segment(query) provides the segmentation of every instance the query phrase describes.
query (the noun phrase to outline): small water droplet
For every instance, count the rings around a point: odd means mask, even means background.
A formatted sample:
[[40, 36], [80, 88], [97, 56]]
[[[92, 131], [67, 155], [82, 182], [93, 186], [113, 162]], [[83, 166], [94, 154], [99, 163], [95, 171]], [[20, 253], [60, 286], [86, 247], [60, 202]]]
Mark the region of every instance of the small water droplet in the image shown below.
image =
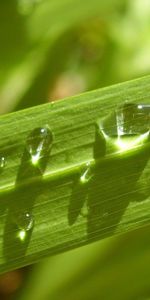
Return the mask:
[[91, 164], [92, 163], [87, 162], [89, 163], [86, 163], [84, 170], [82, 171], [82, 175], [80, 177], [80, 182], [81, 184], [85, 184], [87, 183], [92, 179], [93, 175]]
[[0, 157], [0, 169], [3, 169], [5, 166], [6, 162], [4, 157], [2, 157], [4, 156]]
[[42, 128], [36, 128], [27, 139], [27, 149], [31, 157], [31, 162], [34, 166], [38, 166], [39, 163], [41, 158], [46, 157], [47, 157], [50, 150], [52, 146], [53, 137], [52, 133], [48, 127], [44, 127]]
[[21, 213], [17, 216], [15, 216], [14, 220], [16, 224], [20, 231], [24, 231], [26, 232], [32, 229], [34, 225], [34, 219], [32, 215], [33, 214], [28, 213], [30, 212], [24, 212], [26, 213]]

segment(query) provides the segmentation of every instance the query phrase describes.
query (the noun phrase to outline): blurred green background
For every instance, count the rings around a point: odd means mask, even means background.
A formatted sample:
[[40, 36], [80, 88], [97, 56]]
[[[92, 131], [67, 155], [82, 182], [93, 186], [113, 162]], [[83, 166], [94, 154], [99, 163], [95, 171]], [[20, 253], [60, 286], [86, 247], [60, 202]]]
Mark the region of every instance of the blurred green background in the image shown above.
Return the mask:
[[[70, 96], [90, 90], [139, 77], [150, 73], [150, 0], [81, 0], [0, 0], [0, 113], [2, 114]], [[102, 241], [43, 261], [39, 264], [8, 273], [0, 277], [0, 299], [70, 300], [125, 299], [146, 300], [150, 299], [150, 247], [149, 228], [144, 228], [137, 232], [133, 232], [120, 237]]]

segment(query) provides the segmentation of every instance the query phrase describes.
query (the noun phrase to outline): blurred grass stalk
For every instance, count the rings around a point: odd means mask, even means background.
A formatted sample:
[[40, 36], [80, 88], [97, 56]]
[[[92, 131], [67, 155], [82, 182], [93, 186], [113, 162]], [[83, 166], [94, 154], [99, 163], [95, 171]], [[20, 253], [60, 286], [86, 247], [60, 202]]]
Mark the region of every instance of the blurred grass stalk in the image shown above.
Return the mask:
[[[59, 0], [54, 0], [50, 1], [46, 0], [37, 2], [33, 10], [26, 16], [19, 16], [17, 2], [11, 3], [11, 7], [15, 16], [16, 26], [11, 27], [11, 20], [12, 16], [9, 12], [7, 3], [1, 3], [0, 6], [2, 14], [4, 15], [6, 19], [2, 18], [0, 22], [7, 34], [17, 37], [17, 38], [12, 45], [12, 40], [9, 46], [9, 40], [6, 41], [6, 37], [0, 36], [1, 42], [6, 44], [5, 48], [1, 56], [5, 58], [1, 62], [1, 77], [6, 79], [2, 81], [0, 92], [1, 100], [1, 113], [5, 113], [9, 111], [12, 111], [32, 85], [35, 79], [45, 65], [48, 53], [50, 52], [56, 42], [64, 32], [68, 30], [74, 26], [78, 26], [80, 23], [97, 16], [101, 17], [106, 16], [111, 12], [114, 11], [114, 4], [116, 9], [116, 7], [120, 6], [119, 0], [107, 0], [105, 1], [93, 0], [92, 5], [90, 0], [86, 1], [66, 0], [61, 1]], [[6, 70], [5, 64], [7, 60], [11, 61], [9, 70]], [[13, 54], [15, 47], [17, 51], [18, 60], [13, 58]], [[17, 42], [22, 39], [21, 45]], [[19, 6], [19, 13], [20, 11], [20, 4]], [[6, 22], [8, 16], [8, 22]], [[14, 59], [14, 65], [12, 62]]]
[[[0, 94], [1, 100], [0, 113], [4, 113], [29, 106], [39, 104], [47, 101], [50, 95], [48, 91], [48, 85], [53, 88], [52, 84], [61, 74], [67, 70], [71, 54], [72, 65], [70, 68], [73, 72], [75, 67], [79, 75], [83, 74], [83, 80], [88, 82], [83, 87], [82, 92], [89, 89], [94, 89], [106, 85], [127, 80], [148, 74], [150, 69], [150, 57], [149, 59], [150, 45], [149, 39], [150, 29], [149, 19], [150, 17], [150, 8], [148, 0], [125, 0], [121, 1], [117, 0], [109, 0], [105, 1], [93, 0], [91, 6], [91, 1], [59, 0], [28, 1], [20, 0], [12, 2], [9, 9], [7, 3], [1, 1], [0, 8], [1, 13], [0, 24], [4, 34], [0, 34], [1, 45], [0, 54], [1, 60], [0, 64], [1, 68], [0, 75]], [[70, 37], [74, 35], [75, 30], [81, 30], [80, 37], [82, 41], [82, 26], [87, 23], [89, 27], [89, 36], [93, 25], [93, 20], [100, 20], [102, 24], [97, 34], [97, 40], [103, 38], [104, 48], [96, 47], [97, 54], [102, 53], [99, 59], [91, 64], [87, 61], [85, 65], [76, 55], [76, 51], [80, 53], [82, 45], [77, 40], [75, 45], [70, 42]], [[83, 42], [83, 47], [91, 47]], [[7, 36], [11, 37], [9, 40]]]

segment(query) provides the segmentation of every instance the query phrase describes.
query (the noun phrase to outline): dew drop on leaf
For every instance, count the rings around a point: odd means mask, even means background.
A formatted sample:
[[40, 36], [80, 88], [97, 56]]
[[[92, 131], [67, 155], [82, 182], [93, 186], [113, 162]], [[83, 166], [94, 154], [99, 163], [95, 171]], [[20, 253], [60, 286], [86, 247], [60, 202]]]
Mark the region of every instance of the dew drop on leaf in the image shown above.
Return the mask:
[[119, 148], [123, 151], [124, 151], [135, 148], [141, 146], [143, 146], [145, 142], [149, 141], [150, 119], [150, 105], [139, 105], [132, 103], [125, 103], [123, 106], [118, 109], [116, 113], [117, 129], [117, 133], [118, 137], [117, 144]]
[[80, 184], [86, 184], [90, 181], [93, 176], [92, 168], [90, 163], [88, 163], [90, 162], [86, 163], [85, 168], [84, 168], [80, 177]]
[[118, 135], [137, 135], [142, 134], [150, 130], [150, 105], [139, 104], [139, 105], [132, 103], [125, 103], [124, 105], [117, 110], [116, 115], [117, 127]]
[[30, 155], [32, 165], [37, 166], [40, 161], [41, 158], [47, 157], [50, 150], [52, 146], [53, 137], [52, 133], [48, 127], [45, 127], [41, 128], [37, 128], [34, 130], [32, 132], [28, 138], [27, 141], [27, 150]]
[[139, 148], [143, 147], [145, 143], [149, 142], [150, 138], [150, 105], [140, 104], [138, 105], [134, 103], [125, 103], [117, 108], [116, 110], [109, 115], [100, 123], [99, 127], [105, 137], [107, 144], [107, 154], [111, 152], [125, 152], [132, 149]]
[[18, 216], [16, 216], [14, 221], [15, 221], [16, 224], [19, 229], [19, 230], [27, 232], [28, 231], [32, 229], [34, 225], [34, 219], [31, 213], [27, 212], [23, 213], [18, 214]]

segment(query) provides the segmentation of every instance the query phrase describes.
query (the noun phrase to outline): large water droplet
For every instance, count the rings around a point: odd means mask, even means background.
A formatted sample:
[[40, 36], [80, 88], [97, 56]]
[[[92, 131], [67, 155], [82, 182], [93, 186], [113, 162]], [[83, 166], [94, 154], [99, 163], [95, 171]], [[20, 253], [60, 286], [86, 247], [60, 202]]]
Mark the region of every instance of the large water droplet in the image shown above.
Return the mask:
[[82, 172], [82, 175], [80, 177], [80, 184], [86, 184], [92, 179], [93, 175], [93, 173], [91, 163], [87, 162], [89, 163], [86, 163], [85, 167]]
[[109, 136], [110, 137], [135, 135], [139, 135], [144, 133], [150, 130], [150, 105], [139, 105], [132, 103], [126, 103], [123, 105], [118, 107], [115, 111], [110, 114], [100, 122], [99, 129], [100, 127], [105, 137]]
[[34, 166], [38, 166], [39, 162], [40, 162], [41, 158], [47, 157], [50, 150], [52, 146], [53, 137], [52, 133], [48, 127], [44, 127], [42, 128], [36, 128], [27, 139], [27, 149], [31, 157], [31, 162]]
[[142, 134], [150, 130], [150, 105], [139, 105], [131, 103], [125, 103], [124, 105], [117, 110], [116, 115], [117, 127], [117, 131], [119, 136], [126, 135], [137, 135]]
[[121, 149], [119, 150], [124, 151], [139, 147], [139, 146], [143, 146], [145, 142], [149, 140], [150, 120], [150, 105], [139, 105], [130, 103], [126, 103], [116, 111], [117, 132], [118, 138], [116, 144]]
[[4, 157], [2, 157], [4, 156], [0, 157], [0, 169], [3, 169], [5, 166], [6, 162]]
[[137, 148], [143, 146], [145, 142], [149, 141], [150, 133], [149, 135], [150, 127], [150, 105], [139, 105], [131, 103], [125, 103], [125, 104], [117, 108], [115, 112], [113, 112], [99, 123], [99, 129], [103, 134], [106, 140], [107, 146], [107, 154], [114, 152], [132, 150], [133, 148]]

